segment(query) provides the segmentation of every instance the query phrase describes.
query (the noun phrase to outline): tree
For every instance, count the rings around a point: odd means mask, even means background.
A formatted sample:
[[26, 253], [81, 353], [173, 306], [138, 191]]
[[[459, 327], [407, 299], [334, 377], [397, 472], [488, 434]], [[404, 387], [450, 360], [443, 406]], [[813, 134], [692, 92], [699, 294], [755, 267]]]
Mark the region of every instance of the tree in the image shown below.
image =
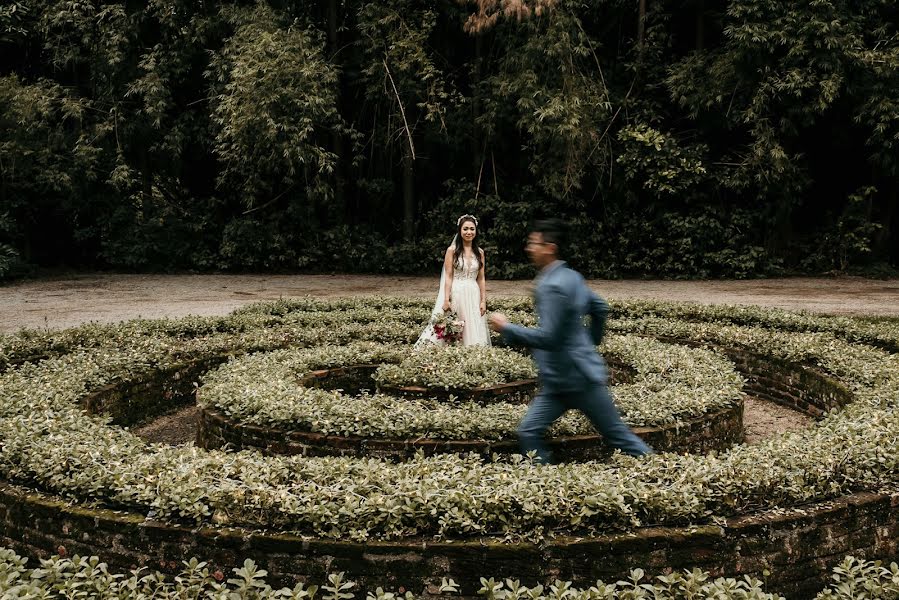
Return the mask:
[[327, 201], [333, 193], [331, 178], [337, 156], [324, 148], [324, 141], [332, 131], [346, 129], [336, 107], [337, 71], [323, 54], [324, 40], [320, 33], [297, 21], [283, 24], [276, 13], [262, 4], [251, 11], [236, 11], [232, 16], [236, 30], [212, 65], [210, 74], [214, 95], [213, 115], [216, 131], [214, 152], [222, 164], [218, 182], [220, 191], [241, 197], [248, 208], [262, 209], [283, 199], [305, 203], [311, 214], [317, 202]]
[[48, 214], [54, 214], [58, 220], [76, 219], [79, 212], [79, 199], [84, 183], [97, 177], [97, 148], [92, 145], [93, 132], [81, 126], [87, 104], [52, 82], [43, 81], [26, 85], [15, 75], [0, 77], [0, 219], [6, 240], [0, 240], [6, 255], [11, 256], [10, 248], [20, 247], [25, 260], [33, 260], [39, 250], [32, 241], [43, 236], [41, 229], [51, 226]]
[[[727, 129], [730, 143], [719, 150], [720, 179], [724, 188], [747, 200], [762, 203], [769, 216], [774, 245], [789, 240], [792, 219], [805, 200], [803, 195], [816, 179], [820, 181], [836, 170], [855, 173], [841, 186], [819, 186], [812, 210], [821, 215], [847, 202], [847, 196], [863, 182], [854, 158], [866, 152], [877, 182], [896, 175], [895, 143], [899, 129], [899, 105], [896, 101], [898, 42], [894, 4], [883, 0], [870, 0], [860, 3], [836, 0], [807, 3], [786, 3], [773, 0], [741, 0], [728, 3], [723, 46], [690, 56], [671, 67], [667, 83], [673, 100], [688, 110], [691, 119], [710, 127]], [[815, 130], [824, 123], [827, 131]]]
[[464, 101], [438, 65], [439, 60], [428, 43], [437, 26], [437, 14], [431, 3], [420, 0], [399, 0], [389, 3], [370, 2], [362, 4], [358, 12], [359, 42], [362, 53], [362, 75], [365, 99], [372, 104], [379, 125], [372, 129], [370, 142], [376, 147], [401, 148], [403, 236], [410, 241], [415, 233], [416, 216], [415, 163], [425, 159], [420, 149], [416, 151], [416, 139], [436, 130], [447, 136], [451, 135], [446, 126], [446, 113]]

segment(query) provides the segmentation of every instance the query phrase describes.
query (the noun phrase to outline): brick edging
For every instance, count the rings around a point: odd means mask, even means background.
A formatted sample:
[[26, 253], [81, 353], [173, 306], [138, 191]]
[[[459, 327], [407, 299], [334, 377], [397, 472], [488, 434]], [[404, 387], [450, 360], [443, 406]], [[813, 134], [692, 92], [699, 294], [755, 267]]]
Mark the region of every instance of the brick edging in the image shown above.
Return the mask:
[[30, 557], [46, 557], [55, 553], [97, 555], [118, 572], [142, 566], [169, 572], [179, 571], [182, 560], [194, 556], [227, 573], [249, 557], [269, 572], [271, 581], [286, 585], [299, 581], [325, 581], [328, 573], [342, 571], [357, 583], [362, 594], [378, 586], [434, 592], [442, 577], [454, 578], [465, 594], [474, 595], [481, 577], [514, 577], [526, 583], [550, 584], [554, 579], [570, 580], [581, 586], [626, 579], [630, 570], [639, 566], [650, 575], [697, 567], [717, 576], [761, 576], [767, 569], [766, 588], [794, 599], [810, 598], [828, 583], [830, 571], [848, 553], [862, 558], [894, 560], [899, 554], [899, 492], [861, 492], [800, 507], [732, 517], [720, 524], [685, 527], [644, 527], [630, 532], [605, 534], [592, 537], [556, 537], [540, 545], [527, 542], [505, 543], [498, 539], [482, 538], [452, 542], [426, 540], [351, 542], [317, 539], [231, 527], [193, 527], [150, 521], [139, 513], [81, 506], [0, 481], [0, 544]]
[[[512, 454], [520, 452], [517, 439], [493, 440], [451, 440], [420, 438], [394, 439], [336, 435], [239, 423], [218, 410], [204, 407], [201, 411], [196, 445], [208, 449], [228, 448], [235, 450], [254, 449], [270, 455], [347, 456], [407, 459], [419, 452], [429, 455], [444, 453], [475, 453], [488, 457], [494, 454]], [[743, 401], [739, 400], [726, 408], [687, 420], [656, 427], [636, 427], [633, 431], [658, 451], [693, 452], [698, 453], [725, 449], [743, 440]], [[604, 443], [600, 434], [551, 438], [547, 443], [561, 459], [571, 462], [606, 458], [611, 451]]]

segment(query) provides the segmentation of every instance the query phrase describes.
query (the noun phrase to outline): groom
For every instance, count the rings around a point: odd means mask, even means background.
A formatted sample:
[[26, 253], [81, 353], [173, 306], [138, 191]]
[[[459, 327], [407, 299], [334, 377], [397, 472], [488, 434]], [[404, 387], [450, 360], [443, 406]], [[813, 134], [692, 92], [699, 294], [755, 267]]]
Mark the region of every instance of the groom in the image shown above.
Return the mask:
[[[506, 342], [532, 348], [539, 372], [541, 391], [532, 402], [517, 431], [523, 454], [535, 449], [539, 462], [548, 463], [552, 459], [543, 439], [544, 433], [568, 409], [580, 409], [610, 445], [634, 457], [654, 452], [622, 422], [608, 388], [608, 372], [604, 361], [595, 348], [603, 336], [608, 305], [588, 288], [582, 276], [560, 259], [565, 247], [566, 225], [556, 218], [534, 223], [525, 249], [531, 261], [540, 271], [536, 281], [535, 302], [540, 325], [536, 328], [527, 328], [510, 323], [503, 313], [493, 313], [490, 317], [490, 327], [501, 334]], [[591, 316], [590, 328], [584, 327], [583, 318], [586, 314]]]

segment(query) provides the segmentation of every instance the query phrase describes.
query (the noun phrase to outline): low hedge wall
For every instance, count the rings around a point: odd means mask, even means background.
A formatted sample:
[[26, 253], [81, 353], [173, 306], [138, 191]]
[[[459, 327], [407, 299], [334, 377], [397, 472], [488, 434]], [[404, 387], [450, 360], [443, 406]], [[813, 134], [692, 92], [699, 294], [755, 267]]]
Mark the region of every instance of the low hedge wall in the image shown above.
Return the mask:
[[115, 570], [124, 571], [145, 566], [176, 574], [187, 556], [203, 556], [211, 570], [226, 572], [249, 556], [262, 566], [275, 585], [292, 587], [298, 582], [325, 581], [330, 573], [339, 572], [354, 580], [359, 593], [376, 593], [377, 587], [408, 590], [415, 595], [439, 592], [440, 581], [454, 578], [462, 595], [475, 596], [479, 577], [511, 577], [527, 586], [550, 585], [559, 577], [585, 589], [600, 580], [612, 582], [625, 578], [635, 566], [654, 576], [693, 568], [713, 576], [764, 578], [768, 586], [796, 599], [809, 598], [829, 583], [829, 570], [848, 554], [866, 558], [895, 557], [899, 551], [899, 494], [856, 493], [834, 501], [794, 510], [777, 510], [723, 520], [718, 524], [684, 527], [645, 527], [628, 534], [601, 534], [589, 538], [558, 536], [548, 543], [519, 542], [512, 544], [489, 538], [454, 541], [419, 539], [357, 543], [235, 528], [187, 527], [163, 523], [116, 511], [75, 506], [11, 486], [0, 484], [0, 543], [26, 555], [43, 557], [58, 553], [102, 556]]
[[[381, 360], [394, 361], [409, 348], [356, 343], [340, 348], [284, 350], [238, 357], [205, 376], [199, 399], [202, 406], [227, 416], [233, 423], [273, 429], [380, 439], [513, 440], [517, 426], [526, 411], [526, 406], [501, 402], [484, 405], [474, 401], [445, 402], [446, 398], [427, 397], [415, 400], [384, 395], [354, 395], [300, 385], [303, 374], [321, 368]], [[605, 349], [617, 363], [625, 365], [633, 374], [627, 381], [612, 388], [624, 418], [631, 426], [657, 428], [685, 425], [706, 414], [722, 414], [740, 400], [743, 381], [729, 362], [712, 351], [663, 343], [649, 338], [625, 335], [608, 340]], [[407, 381], [421, 370], [434, 371], [420, 378], [432, 382], [463, 382], [474, 385], [503, 383], [533, 372], [533, 365], [518, 365], [507, 373], [500, 365], [512, 355], [520, 362], [525, 358], [508, 350], [478, 349], [473, 353], [484, 365], [481, 370], [487, 375], [467, 378], [458, 370], [458, 354], [472, 352], [465, 347], [418, 356], [409, 373], [393, 370], [393, 381]], [[552, 437], [593, 435], [593, 428], [579, 413], [571, 412], [560, 420], [551, 432]], [[380, 369], [400, 366], [389, 362]]]
[[[150, 447], [127, 433], [85, 416], [76, 403], [90, 391], [140, 369], [160, 369], [172, 344], [171, 336], [138, 338], [131, 348], [80, 351], [11, 370], [0, 379], [2, 406], [0, 472], [7, 480], [36, 485], [50, 492], [147, 511], [172, 519], [206, 520], [215, 513], [228, 513], [232, 521], [252, 526], [279, 526], [318, 536], [393, 537], [415, 532], [422, 535], [476, 535], [483, 531], [540, 537], [554, 530], [593, 531], [632, 527], [639, 523], [674, 524], [741, 512], [746, 508], [802, 503], [894, 481], [896, 456], [885, 451], [894, 438], [897, 358], [883, 350], [844, 342], [827, 333], [797, 334], [709, 323], [683, 323], [642, 318], [622, 321], [616, 327], [761, 350], [798, 363], [813, 362], [848, 385], [859, 400], [823, 419], [818, 427], [749, 448], [738, 448], [720, 456], [700, 458], [664, 455], [631, 464], [625, 458], [586, 472], [575, 466], [536, 470], [522, 463], [448, 463], [439, 457], [412, 464], [410, 472], [396, 465], [386, 469], [350, 459], [253, 458], [241, 455], [197, 454], [196, 449]], [[336, 500], [354, 477], [359, 477], [388, 503], [402, 500], [405, 510], [392, 512], [370, 511], [362, 500], [350, 514]], [[283, 321], [240, 337], [257, 345], [282, 343]], [[358, 333], [398, 335], [395, 323], [361, 329], [328, 327], [332, 340]], [[515, 483], [485, 505], [496, 478], [509, 478]], [[256, 505], [234, 504], [236, 480]], [[543, 488], [569, 490], [547, 502], [540, 497]], [[296, 486], [303, 476], [321, 483], [314, 488]], [[519, 512], [515, 507], [533, 501], [534, 511]], [[332, 510], [345, 515], [337, 526], [331, 522]], [[584, 506], [583, 497], [596, 497], [597, 506]], [[434, 501], [440, 499], [436, 510], [445, 518], [433, 519]], [[218, 339], [208, 345], [218, 353]], [[422, 478], [432, 483], [421, 488]]]
[[[426, 456], [445, 453], [467, 454], [476, 453], [486, 460], [492, 459], [493, 455], [508, 455], [519, 453], [519, 445], [516, 439], [494, 440], [475, 439], [469, 440], [439, 439], [418, 437], [402, 439], [370, 438], [352, 435], [330, 435], [306, 431], [288, 430], [237, 423], [222, 413], [211, 409], [202, 409], [196, 444], [205, 449], [256, 450], [269, 455], [281, 455], [367, 457], [394, 460], [407, 460], [419, 454]], [[662, 426], [634, 428], [634, 432], [658, 452], [691, 452], [698, 453], [723, 450], [743, 440], [743, 404], [739, 400], [726, 408], [688, 420]], [[599, 434], [552, 437], [546, 442], [560, 461], [577, 462], [608, 459], [612, 452]]]

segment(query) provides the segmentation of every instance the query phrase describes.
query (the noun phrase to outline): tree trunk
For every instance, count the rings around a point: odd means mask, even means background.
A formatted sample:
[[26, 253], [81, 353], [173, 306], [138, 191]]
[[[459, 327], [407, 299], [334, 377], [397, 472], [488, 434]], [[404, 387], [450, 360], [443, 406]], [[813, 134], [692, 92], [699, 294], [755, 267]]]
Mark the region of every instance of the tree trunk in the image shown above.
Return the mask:
[[484, 159], [482, 155], [480, 128], [478, 124], [478, 120], [481, 115], [481, 100], [480, 83], [482, 79], [482, 69], [483, 35], [479, 33], [475, 38], [474, 76], [473, 83], [472, 112], [473, 122], [471, 141], [471, 154], [475, 173], [479, 173]]
[[4, 165], [2, 161], [2, 157], [0, 157], [0, 207], [4, 207], [8, 206], [7, 200], [9, 183], [8, 182], [8, 175], [4, 171]]
[[142, 146], [140, 152], [140, 164], [142, 183], [142, 199], [144, 207], [148, 207], [152, 206], [152, 189], [153, 175], [149, 165], [149, 159], [147, 150], [145, 146]]
[[414, 185], [414, 171], [413, 160], [410, 149], [406, 148], [403, 153], [403, 202], [404, 208], [403, 231], [405, 240], [410, 241], [414, 238], [415, 228], [415, 208]]
[[338, 0], [328, 0], [327, 16], [328, 22], [328, 34], [331, 53], [335, 52], [337, 48], [336, 44], [337, 40], [337, 22]]
[[792, 213], [792, 209], [789, 203], [785, 200], [781, 200], [780, 206], [775, 209], [775, 217], [772, 229], [770, 233], [770, 238], [769, 247], [773, 254], [780, 256], [793, 238]]
[[875, 255], [882, 257], [894, 265], [899, 263], [899, 184], [895, 178], [891, 177], [875, 178], [874, 181], [883, 185], [878, 185], [881, 208], [877, 212], [879, 217], [878, 222], [882, 227], [874, 234], [874, 247]]
[[646, 11], [646, 0], [639, 0], [638, 28], [637, 43], [638, 50], [642, 51], [644, 46]]
[[[894, 178], [892, 181], [892, 188], [888, 198], [889, 209], [890, 215], [887, 227], [887, 237], [889, 250], [890, 264], [899, 268], [899, 185]], [[888, 241], [891, 240], [891, 245]]]
[[33, 248], [32, 241], [30, 233], [26, 232], [24, 236], [21, 255], [22, 260], [26, 263], [32, 262], [33, 258]]
[[704, 35], [705, 11], [704, 0], [698, 0], [697, 4], [696, 23], [696, 33], [695, 46], [696, 50], [702, 50], [704, 47]]
[[[332, 213], [336, 215], [339, 221], [344, 222], [353, 216], [347, 214], [345, 191], [344, 164], [343, 160], [344, 152], [343, 138], [338, 131], [333, 131], [331, 138], [333, 151], [336, 156], [336, 162], [334, 171], [335, 181], [334, 209]], [[338, 0], [328, 0], [327, 16], [329, 48], [332, 55], [338, 51], [338, 33], [337, 29], [338, 17]], [[341, 74], [338, 86], [336, 101], [338, 113], [342, 116], [341, 85], [343, 78]]]

